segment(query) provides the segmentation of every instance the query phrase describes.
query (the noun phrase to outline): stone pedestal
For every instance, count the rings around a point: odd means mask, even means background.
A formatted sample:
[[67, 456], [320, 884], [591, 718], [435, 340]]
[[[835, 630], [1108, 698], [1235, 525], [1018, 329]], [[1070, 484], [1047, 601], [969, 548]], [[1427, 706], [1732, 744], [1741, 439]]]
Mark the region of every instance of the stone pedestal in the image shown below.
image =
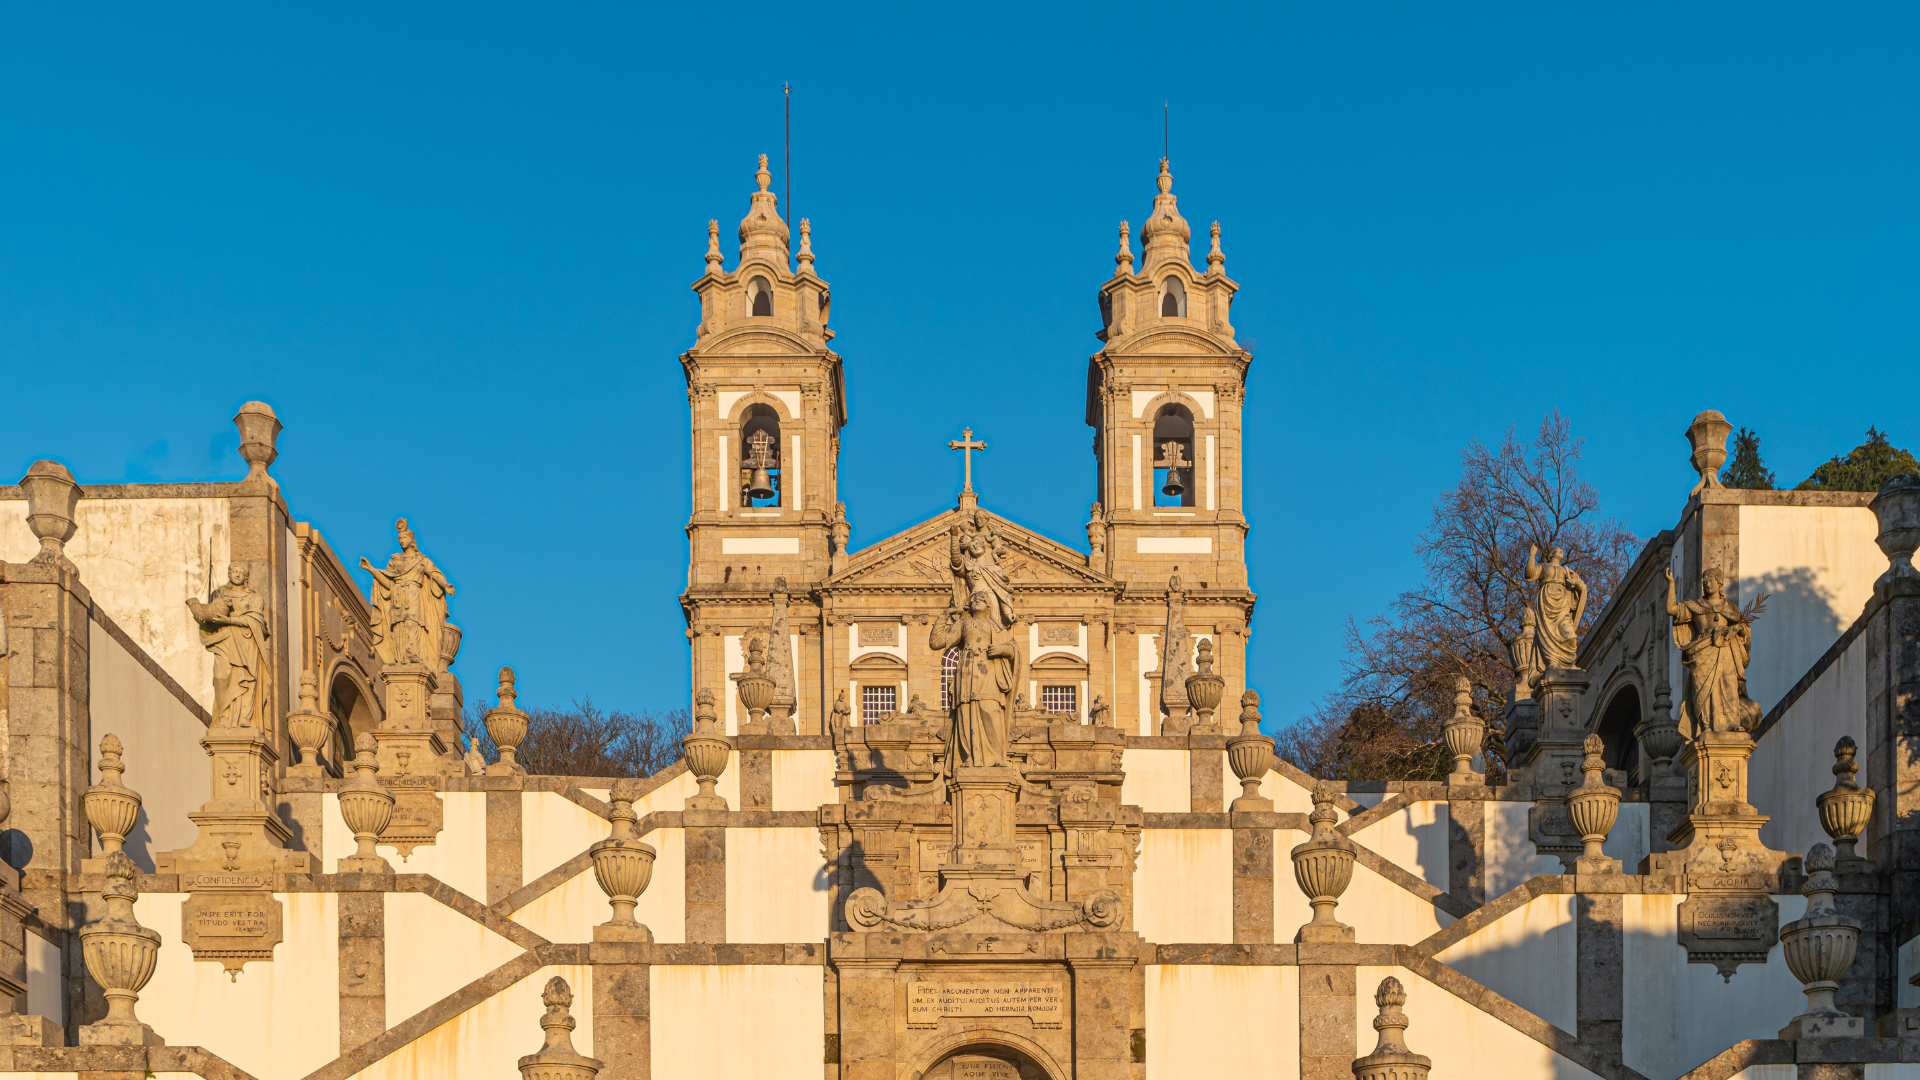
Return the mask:
[[182, 888], [193, 891], [202, 875], [260, 875], [270, 888], [273, 873], [313, 873], [313, 857], [307, 852], [287, 850], [291, 830], [268, 807], [273, 798], [273, 766], [279, 756], [257, 727], [214, 727], [200, 741], [211, 759], [211, 798], [198, 810], [187, 815], [199, 827], [200, 835], [190, 847], [156, 856], [156, 873], [183, 875]]
[[1535, 690], [1538, 724], [1537, 735], [1520, 756], [1519, 779], [1532, 782], [1540, 798], [1557, 800], [1580, 782], [1579, 766], [1584, 754], [1583, 744], [1586, 733], [1580, 723], [1580, 702], [1590, 685], [1586, 672], [1576, 668], [1554, 668], [1541, 673]]
[[438, 682], [435, 672], [423, 663], [389, 665], [384, 670], [386, 713], [375, 732], [379, 772], [382, 777], [400, 776], [403, 772], [400, 754], [407, 754], [404, 770], [407, 775], [440, 774], [454, 770], [459, 760], [450, 754], [430, 710], [431, 699]]
[[[1677, 849], [1686, 849], [1685, 867], [1709, 871], [1772, 871], [1777, 869], [1781, 854], [1768, 851], [1759, 840], [1759, 831], [1770, 820], [1747, 801], [1747, 767], [1754, 748], [1753, 738], [1745, 732], [1700, 732], [1683, 750], [1678, 761], [1687, 775], [1687, 817], [1668, 837]], [[1731, 841], [1736, 851], [1730, 855], [1726, 846]]]
[[954, 810], [954, 844], [948, 863], [940, 868], [943, 879], [967, 879], [984, 874], [996, 877], [1017, 875], [1020, 861], [1014, 830], [1014, 807], [1023, 783], [1019, 771], [1012, 767], [962, 767], [956, 770], [948, 785]]

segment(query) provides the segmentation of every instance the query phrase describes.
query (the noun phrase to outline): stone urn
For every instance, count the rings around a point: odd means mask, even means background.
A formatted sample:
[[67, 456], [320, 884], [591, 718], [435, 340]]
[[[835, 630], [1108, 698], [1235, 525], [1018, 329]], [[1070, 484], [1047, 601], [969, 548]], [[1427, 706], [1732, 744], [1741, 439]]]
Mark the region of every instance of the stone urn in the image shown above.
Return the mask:
[[756, 639], [751, 639], [749, 645], [749, 657], [747, 670], [734, 675], [741, 703], [749, 712], [749, 723], [757, 726], [762, 724], [773, 697], [776, 683], [765, 673], [764, 646]]
[[124, 771], [122, 741], [110, 732], [101, 739], [100, 783], [88, 788], [83, 797], [83, 805], [88, 822], [98, 835], [103, 857], [122, 852], [125, 839], [135, 826], [142, 801], [137, 793], [119, 782]]
[[233, 421], [241, 437], [239, 454], [249, 465], [248, 480], [265, 479], [267, 468], [277, 459], [277, 436], [283, 427], [273, 409], [264, 402], [250, 401], [241, 406]]
[[355, 837], [358, 847], [355, 856], [341, 860], [344, 869], [349, 863], [358, 871], [377, 870], [390, 867], [376, 851], [377, 840], [391, 820], [394, 797], [377, 779], [376, 741], [371, 733], [362, 733], [355, 744], [356, 754], [353, 764], [355, 777], [339, 791], [338, 798], [343, 819]]
[[1839, 1011], [1834, 1001], [1839, 982], [1854, 961], [1861, 924], [1838, 914], [1833, 900], [1835, 854], [1826, 844], [1816, 844], [1802, 862], [1808, 876], [1802, 891], [1808, 899], [1807, 916], [1780, 927], [1779, 938], [1789, 970], [1802, 982], [1808, 1010], [1780, 1033], [1782, 1038], [1865, 1034], [1864, 1020]]
[[596, 879], [612, 904], [612, 917], [605, 926], [640, 927], [633, 912], [638, 899], [648, 886], [657, 852], [653, 847], [636, 839], [634, 833], [638, 818], [631, 804], [639, 796], [639, 782], [631, 778], [616, 780], [610, 795], [612, 809], [609, 815], [612, 825], [611, 836], [592, 845], [589, 850]]
[[325, 745], [333, 726], [332, 717], [319, 711], [316, 674], [310, 670], [302, 673], [300, 691], [300, 708], [287, 714], [287, 733], [300, 753], [300, 761], [295, 764], [318, 770], [321, 747]]
[[1454, 714], [1443, 727], [1443, 734], [1449, 753], [1454, 759], [1451, 775], [1465, 780], [1474, 777], [1471, 766], [1472, 759], [1479, 753], [1484, 742], [1486, 725], [1484, 721], [1471, 712], [1472, 702], [1471, 681], [1463, 676], [1457, 678], [1455, 683]]
[[1564, 799], [1571, 827], [1581, 836], [1583, 847], [1580, 863], [1585, 864], [1589, 860], [1604, 860], [1603, 843], [1617, 820], [1621, 791], [1604, 783], [1604, 742], [1599, 734], [1588, 734], [1583, 743], [1584, 756], [1580, 767], [1584, 775], [1583, 783], [1567, 793]]
[[1272, 802], [1260, 796], [1260, 787], [1272, 761], [1275, 739], [1260, 732], [1259, 693], [1249, 688], [1241, 695], [1240, 733], [1227, 742], [1228, 761], [1243, 790], [1243, 794], [1234, 800], [1233, 809], [1243, 811], [1272, 810]]
[[1225, 679], [1214, 673], [1213, 642], [1203, 638], [1197, 645], [1196, 671], [1187, 677], [1185, 684], [1189, 704], [1198, 714], [1198, 725], [1212, 731], [1213, 717], [1219, 705], [1225, 688]]
[[1912, 561], [1913, 552], [1920, 543], [1920, 475], [1902, 474], [1886, 481], [1870, 505], [1878, 523], [1876, 542], [1890, 562], [1890, 567], [1876, 583], [1876, 590], [1883, 583], [1904, 579], [1910, 581], [1920, 577]]
[[1842, 736], [1834, 747], [1835, 762], [1831, 769], [1835, 778], [1834, 787], [1816, 798], [1820, 821], [1824, 831], [1834, 840], [1836, 859], [1843, 862], [1857, 858], [1855, 849], [1859, 836], [1870, 821], [1876, 796], [1874, 791], [1859, 787], [1855, 779], [1859, 767], [1855, 761], [1858, 746], [1850, 736]]
[[1410, 1023], [1403, 1010], [1407, 997], [1404, 987], [1396, 978], [1390, 977], [1380, 983], [1375, 996], [1378, 1014], [1372, 1023], [1379, 1036], [1375, 1050], [1369, 1055], [1354, 1060], [1351, 1067], [1356, 1080], [1425, 1080], [1429, 1075], [1432, 1059], [1410, 1052], [1404, 1040], [1404, 1032]]
[[1651, 764], [1643, 771], [1647, 780], [1671, 775], [1672, 761], [1683, 749], [1685, 740], [1671, 714], [1671, 691], [1663, 685], [1655, 688], [1653, 713], [1635, 729], [1634, 735], [1640, 742], [1642, 754]]
[[1312, 791], [1314, 809], [1309, 817], [1312, 828], [1311, 839], [1292, 848], [1291, 854], [1297, 883], [1313, 908], [1313, 920], [1299, 929], [1296, 942], [1352, 941], [1353, 930], [1335, 919], [1335, 909], [1339, 898], [1349, 886], [1356, 856], [1353, 843], [1335, 830], [1338, 814], [1334, 807], [1335, 793], [1327, 782], [1319, 781]]
[[72, 570], [63, 553], [64, 544], [76, 531], [75, 515], [81, 490], [65, 467], [55, 461], [41, 460], [33, 463], [18, 484], [28, 496], [27, 521], [30, 530], [42, 546], [31, 562], [42, 565], [60, 565]]
[[445, 671], [449, 669], [457, 657], [464, 631], [458, 626], [449, 622], [442, 624], [439, 653], [440, 670]]
[[601, 1061], [577, 1053], [571, 1042], [571, 1035], [576, 1023], [569, 1011], [572, 1000], [570, 988], [565, 979], [555, 975], [547, 984], [541, 1000], [548, 1007], [540, 1022], [545, 1036], [543, 1046], [537, 1053], [521, 1057], [517, 1065], [524, 1080], [592, 1080], [604, 1065]]
[[684, 759], [699, 785], [699, 791], [687, 800], [687, 809], [726, 809], [725, 801], [715, 793], [715, 785], [720, 774], [724, 772], [729, 760], [731, 744], [718, 733], [713, 692], [703, 689], [696, 695], [695, 730], [682, 740]]
[[1690, 494], [1696, 493], [1704, 488], [1721, 486], [1716, 475], [1727, 456], [1726, 441], [1733, 427], [1718, 410], [1706, 410], [1695, 416], [1685, 433], [1691, 447], [1691, 463], [1701, 479]]
[[154, 973], [161, 941], [160, 933], [140, 926], [132, 908], [138, 894], [135, 882], [139, 869], [124, 852], [117, 851], [106, 858], [107, 884], [102, 893], [107, 911], [104, 917], [87, 924], [78, 931], [87, 971], [101, 987], [108, 1006], [107, 1016], [101, 1022], [81, 1027], [79, 1041], [84, 1045], [161, 1045], [159, 1038], [134, 1015], [139, 993]]
[[487, 768], [488, 775], [504, 775], [525, 774], [526, 769], [517, 762], [517, 750], [525, 738], [528, 728], [528, 715], [516, 707], [517, 693], [515, 685], [515, 675], [511, 667], [503, 666], [499, 671], [497, 692], [498, 704], [486, 713], [485, 722], [488, 733], [498, 749], [498, 760]]

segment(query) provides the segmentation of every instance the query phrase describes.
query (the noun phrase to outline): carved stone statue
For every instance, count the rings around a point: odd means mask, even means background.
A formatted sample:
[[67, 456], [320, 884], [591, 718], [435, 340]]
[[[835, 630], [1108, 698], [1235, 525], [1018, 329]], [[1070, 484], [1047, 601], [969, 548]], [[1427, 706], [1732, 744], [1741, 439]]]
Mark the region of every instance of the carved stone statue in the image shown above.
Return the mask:
[[358, 564], [374, 576], [372, 639], [376, 652], [385, 663], [421, 663], [436, 671], [440, 670], [441, 640], [447, 621], [447, 598], [456, 593], [446, 577], [419, 548], [405, 518], [395, 523], [401, 551], [391, 556], [384, 570], [373, 566], [364, 556]]
[[1684, 706], [1697, 730], [1720, 732], [1749, 732], [1762, 717], [1761, 706], [1746, 696], [1746, 671], [1751, 655], [1751, 627], [1734, 603], [1726, 597], [1724, 573], [1711, 566], [1701, 574], [1701, 599], [1678, 601], [1672, 570], [1665, 571], [1668, 586], [1665, 611], [1672, 618], [1674, 640], [1689, 674]]
[[[1005, 553], [1005, 545], [985, 512], [976, 510], [950, 530], [951, 567], [955, 575], [956, 594], [964, 590], [968, 609], [972, 608], [972, 599], [983, 594], [988, 598], [988, 611], [1000, 631], [1010, 628], [1016, 619], [1009, 579], [999, 560]], [[961, 596], [956, 595], [956, 606]]]
[[995, 602], [988, 592], [982, 591], [972, 594], [966, 616], [952, 605], [934, 622], [928, 644], [936, 654], [957, 646], [960, 654], [952, 686], [952, 711], [948, 736], [949, 758], [953, 766], [992, 767], [1005, 765], [1009, 723], [1008, 699], [1015, 686], [1017, 651], [1013, 642], [993, 640], [1005, 630], [992, 613]]
[[468, 750], [463, 759], [463, 764], [466, 775], [471, 776], [479, 776], [485, 774], [487, 764], [483, 754], [477, 749], [477, 736], [468, 736]]
[[1184, 618], [1184, 593], [1180, 576], [1174, 575], [1168, 580], [1168, 621], [1162, 644], [1161, 683], [1161, 707], [1168, 719], [1169, 729], [1166, 733], [1183, 733], [1190, 708], [1186, 692], [1186, 679], [1192, 673], [1192, 663], [1190, 637]]
[[1521, 633], [1511, 644], [1510, 653], [1517, 680], [1512, 697], [1514, 701], [1530, 700], [1532, 696], [1532, 683], [1545, 668], [1540, 662], [1536, 638], [1536, 620], [1532, 606], [1523, 608]]
[[249, 569], [243, 562], [230, 565], [227, 584], [217, 589], [206, 604], [189, 599], [186, 603], [199, 626], [201, 643], [215, 658], [214, 684], [215, 690], [214, 726], [222, 727], [251, 727], [262, 706], [261, 677], [269, 630], [261, 597], [248, 583]]
[[1576, 571], [1564, 564], [1564, 551], [1557, 547], [1552, 549], [1545, 564], [1537, 561], [1538, 549], [1530, 544], [1526, 580], [1540, 584], [1533, 599], [1535, 659], [1542, 669], [1574, 667], [1578, 643], [1578, 627], [1588, 595], [1587, 587]]

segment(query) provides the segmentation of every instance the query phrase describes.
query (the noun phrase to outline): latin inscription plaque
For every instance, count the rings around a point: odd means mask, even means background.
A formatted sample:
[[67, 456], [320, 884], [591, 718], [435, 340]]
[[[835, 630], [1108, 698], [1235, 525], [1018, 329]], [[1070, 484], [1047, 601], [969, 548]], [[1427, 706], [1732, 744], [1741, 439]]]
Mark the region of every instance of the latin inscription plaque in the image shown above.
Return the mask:
[[182, 905], [182, 938], [192, 951], [196, 961], [219, 961], [233, 979], [248, 960], [271, 960], [274, 948], [283, 938], [282, 904], [272, 893], [245, 891], [210, 891], [192, 893]]
[[1713, 964], [1727, 982], [1741, 963], [1765, 964], [1770, 950], [1778, 941], [1778, 904], [1768, 895], [1734, 895], [1695, 892], [1679, 906], [1677, 913], [1679, 943], [1687, 950], [1689, 963]]
[[883, 624], [861, 623], [859, 627], [859, 642], [861, 646], [882, 646], [897, 647], [899, 643], [899, 624]]
[[953, 1062], [951, 1074], [953, 1080], [1020, 1080], [1019, 1072], [1015, 1066], [1006, 1061], [986, 1058], [957, 1059]]
[[921, 980], [908, 985], [908, 1027], [933, 1027], [946, 1018], [1003, 1018], [1026, 1017], [1038, 1028], [1059, 1028], [1063, 1022], [1068, 994], [1063, 983], [1045, 980], [999, 982]]
[[388, 827], [380, 834], [379, 843], [396, 847], [404, 863], [415, 847], [434, 843], [444, 824], [444, 810], [441, 798], [433, 790], [413, 789], [401, 789], [394, 792], [394, 805]]

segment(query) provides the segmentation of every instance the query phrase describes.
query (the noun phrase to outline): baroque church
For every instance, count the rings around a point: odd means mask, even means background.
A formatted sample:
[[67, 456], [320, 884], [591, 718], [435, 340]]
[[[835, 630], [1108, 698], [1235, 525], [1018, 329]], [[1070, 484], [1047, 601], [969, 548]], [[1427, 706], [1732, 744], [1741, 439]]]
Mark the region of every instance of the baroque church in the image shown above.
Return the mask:
[[[1084, 409], [1097, 459], [1085, 537], [1046, 538], [1000, 515], [972, 489], [973, 431], [954, 432], [965, 481], [951, 510], [855, 551], [836, 479], [849, 390], [805, 219], [794, 243], [762, 158], [731, 260], [711, 222], [692, 347], [683, 354], [692, 454], [686, 618], [693, 724], [680, 761], [650, 777], [537, 776], [517, 761], [538, 670], [486, 672], [492, 757], [461, 741], [459, 578], [402, 519], [392, 553], [338, 554], [272, 474], [282, 418], [268, 403], [243, 403], [234, 419], [248, 476], [232, 483], [90, 484], [48, 459], [0, 498], [0, 1077], [280, 1080], [759, 1078], [766, 1080], [1319, 1080], [1920, 1078], [1920, 818], [1915, 687], [1920, 687], [1920, 477], [1897, 477], [1876, 493], [1730, 491], [1716, 480], [1732, 425], [1716, 410], [1675, 417], [1674, 512], [1583, 635], [1584, 582], [1551, 551], [1529, 570], [1531, 635], [1516, 652], [1510, 705], [1483, 716], [1465, 684], [1444, 734], [1453, 769], [1442, 782], [1359, 782], [1310, 777], [1277, 756], [1261, 725], [1259, 686], [1286, 673], [1251, 670], [1240, 428], [1252, 355], [1237, 343], [1218, 224], [1200, 261], [1163, 160], [1137, 252], [1127, 223], [1102, 285]], [[1490, 780], [1483, 751], [1497, 731], [1507, 767]]]

